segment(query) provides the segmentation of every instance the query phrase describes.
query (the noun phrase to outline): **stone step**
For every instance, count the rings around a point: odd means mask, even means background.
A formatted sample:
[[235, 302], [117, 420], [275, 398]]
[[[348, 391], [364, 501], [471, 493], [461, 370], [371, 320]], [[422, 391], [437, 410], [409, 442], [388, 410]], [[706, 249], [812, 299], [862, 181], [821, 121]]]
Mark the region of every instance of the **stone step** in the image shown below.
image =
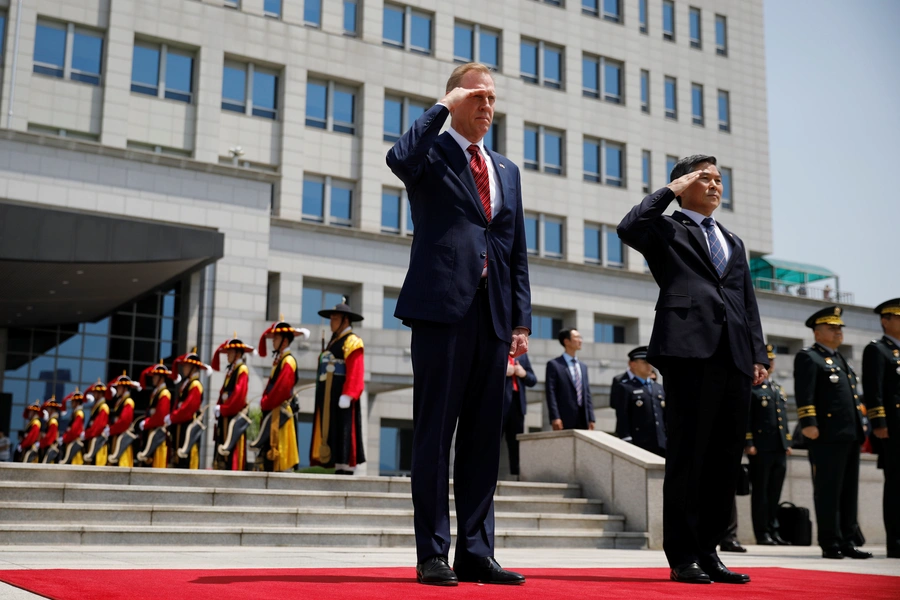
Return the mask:
[[[15, 481], [31, 483], [62, 483], [175, 487], [298, 490], [317, 490], [341, 492], [370, 492], [410, 494], [410, 479], [406, 477], [366, 477], [289, 473], [231, 472], [220, 471], [106, 467], [9, 463], [0, 463], [0, 481]], [[578, 484], [499, 481], [497, 487], [496, 496], [544, 496], [576, 498], [582, 494]]]
[[[3, 523], [0, 527], [0, 545], [163, 545], [171, 547], [201, 546], [307, 546], [352, 547], [415, 547], [414, 533], [411, 528], [374, 528], [270, 527], [232, 527], [60, 524], [51, 528], [30, 523], [20, 525]], [[500, 548], [611, 548], [638, 549], [647, 547], [647, 534], [631, 532], [602, 532], [563, 530], [534, 531], [526, 530], [509, 530], [495, 534], [495, 547]]]
[[[49, 530], [64, 524], [94, 525], [213, 526], [254, 527], [333, 527], [337, 528], [366, 527], [375, 524], [383, 528], [413, 528], [413, 509], [264, 508], [188, 506], [137, 504], [130, 505], [62, 503], [0, 502], [0, 524], [9, 523], [13, 524], [26, 523], [44, 525]], [[508, 530], [538, 530], [623, 531], [625, 517], [616, 515], [512, 512], [495, 513], [498, 534]], [[451, 518], [451, 530], [456, 528], [455, 513]]]
[[[359, 509], [411, 509], [411, 499], [408, 493], [351, 492], [339, 492], [312, 490], [240, 489], [235, 488], [117, 485], [58, 483], [28, 483], [0, 481], [0, 502], [93, 503], [130, 505], [135, 504], [162, 504], [184, 506], [207, 506], [307, 508], [317, 507]], [[602, 510], [602, 502], [598, 500], [547, 496], [495, 496], [495, 510], [502, 512], [523, 512], [581, 514], [599, 514]]]

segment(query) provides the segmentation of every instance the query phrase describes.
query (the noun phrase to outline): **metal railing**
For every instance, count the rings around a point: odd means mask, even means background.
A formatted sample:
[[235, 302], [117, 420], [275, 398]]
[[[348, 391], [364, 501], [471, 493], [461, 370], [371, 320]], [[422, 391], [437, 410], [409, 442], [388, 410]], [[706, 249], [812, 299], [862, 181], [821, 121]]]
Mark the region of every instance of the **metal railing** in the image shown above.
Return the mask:
[[759, 277], [753, 280], [754, 289], [781, 294], [824, 301], [831, 301], [840, 304], [854, 304], [854, 294], [850, 292], [837, 291], [828, 285], [822, 286], [814, 286], [806, 284]]

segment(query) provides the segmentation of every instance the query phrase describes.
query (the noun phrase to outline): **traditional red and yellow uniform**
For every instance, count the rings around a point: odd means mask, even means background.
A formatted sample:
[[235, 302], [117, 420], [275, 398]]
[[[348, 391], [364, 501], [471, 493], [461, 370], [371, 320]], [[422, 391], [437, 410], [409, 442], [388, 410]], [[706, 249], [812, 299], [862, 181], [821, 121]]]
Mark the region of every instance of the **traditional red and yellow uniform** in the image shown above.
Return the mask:
[[[92, 446], [92, 440], [101, 436], [109, 421], [109, 414], [110, 410], [105, 395], [98, 396], [92, 409], [90, 422], [84, 434], [85, 453], [89, 452]], [[105, 440], [100, 447], [95, 448], [92, 457], [85, 456], [85, 462], [97, 466], [106, 466], [108, 452]], [[98, 444], [103, 440], [97, 439]]]
[[243, 359], [243, 354], [254, 349], [235, 337], [222, 344], [214, 353], [211, 365], [214, 370], [219, 370], [220, 366], [219, 354], [230, 351], [236, 353], [235, 361], [228, 365], [216, 408], [215, 449], [214, 468], [221, 470], [243, 471], [246, 465], [246, 437], [245, 432], [250, 422], [247, 407], [247, 396], [249, 384], [249, 369]]
[[36, 403], [27, 407], [23, 416], [27, 419], [31, 418], [25, 430], [25, 435], [20, 445], [21, 449], [21, 458], [22, 462], [37, 463], [39, 458], [37, 451], [33, 451], [32, 448], [40, 439], [42, 424], [40, 417], [40, 406]]
[[[108, 426], [109, 448], [115, 448], [115, 442], [118, 437], [126, 432], [133, 422], [135, 401], [129, 395], [119, 398], [111, 412], [110, 418], [111, 424]], [[123, 467], [133, 467], [133, 446], [129, 445], [122, 453], [117, 462], [118, 466]]]
[[[165, 426], [165, 417], [169, 414], [171, 402], [171, 393], [163, 383], [158, 386], [152, 394], [148, 409], [149, 416], [143, 420], [141, 429], [149, 435], [159, 428]], [[143, 452], [139, 453], [138, 458], [149, 462], [153, 468], [167, 468], [167, 444], [164, 440], [153, 452], [151, 456], [145, 456]]]
[[[81, 442], [81, 437], [84, 430], [84, 412], [82, 405], [86, 396], [76, 390], [62, 401], [62, 408], [64, 412], [67, 402], [73, 402], [73, 415], [68, 427], [62, 438], [62, 446], [60, 450], [59, 464], [83, 465], [83, 446]], [[99, 385], [105, 393], [106, 388], [104, 384], [99, 383], [89, 388], [87, 393], [94, 391]]]
[[56, 401], [55, 397], [50, 397], [52, 398], [44, 403], [42, 410], [47, 417], [43, 435], [40, 440], [40, 461], [43, 463], [51, 463], [55, 462], [58, 455], [58, 446], [56, 443], [59, 436], [59, 431], [58, 412], [61, 405]]
[[199, 443], [190, 445], [188, 457], [182, 457], [176, 452], [188, 442], [187, 438], [189, 427], [199, 415], [204, 392], [202, 384], [199, 380], [199, 374], [194, 374], [191, 378], [187, 379], [181, 384], [178, 402], [176, 406], [169, 415], [170, 419], [169, 433], [171, 438], [175, 443], [175, 450], [172, 454], [172, 467], [187, 469], [199, 469]]

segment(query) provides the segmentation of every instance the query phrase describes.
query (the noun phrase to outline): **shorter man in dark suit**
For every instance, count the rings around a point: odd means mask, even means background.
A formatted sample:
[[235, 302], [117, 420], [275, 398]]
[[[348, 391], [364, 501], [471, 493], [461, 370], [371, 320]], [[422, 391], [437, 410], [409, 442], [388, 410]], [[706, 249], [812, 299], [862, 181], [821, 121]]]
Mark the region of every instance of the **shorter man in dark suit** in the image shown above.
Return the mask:
[[[791, 437], [786, 410], [786, 397], [783, 388], [770, 377], [761, 384], [753, 387], [745, 452], [748, 456], [750, 466], [752, 519], [757, 545], [790, 545], [778, 532], [777, 510], [786, 473], [786, 457], [791, 454], [790, 441]], [[775, 354], [773, 345], [767, 344], [767, 352], [770, 363], [769, 374], [775, 369]]]
[[519, 446], [516, 436], [524, 431], [525, 415], [527, 411], [526, 387], [532, 387], [536, 384], [537, 380], [527, 355], [526, 353], [517, 358], [509, 357], [506, 375], [504, 398], [504, 430], [508, 449], [510, 464], [510, 474], [519, 475]]
[[666, 439], [665, 420], [665, 393], [663, 387], [651, 378], [653, 367], [646, 360], [648, 346], [640, 346], [629, 352], [629, 367], [624, 376], [614, 382], [611, 390], [610, 405], [615, 408], [617, 418], [616, 435], [622, 439], [665, 458]]
[[547, 362], [545, 385], [550, 422], [553, 430], [572, 429], [594, 429], [595, 419], [587, 371], [586, 367], [575, 358], [582, 345], [582, 336], [576, 329], [564, 329], [558, 333], [558, 340], [565, 350], [562, 356]]

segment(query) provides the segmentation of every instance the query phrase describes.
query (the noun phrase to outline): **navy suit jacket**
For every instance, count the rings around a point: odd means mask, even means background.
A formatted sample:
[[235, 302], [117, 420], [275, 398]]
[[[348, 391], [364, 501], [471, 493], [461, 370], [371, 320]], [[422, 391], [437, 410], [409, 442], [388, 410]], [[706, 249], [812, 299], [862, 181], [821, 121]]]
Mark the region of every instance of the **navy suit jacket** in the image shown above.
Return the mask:
[[549, 418], [551, 422], [558, 419], [563, 420], [563, 429], [572, 429], [577, 426], [579, 410], [583, 412], [587, 424], [595, 421], [587, 369], [581, 361], [577, 362], [581, 371], [583, 398], [583, 405], [579, 408], [577, 401], [575, 382], [564, 358], [560, 356], [549, 361], [546, 368], [545, 389], [548, 407]]
[[[526, 388], [535, 386], [537, 382], [536, 376], [526, 353], [514, 360], [525, 369], [526, 373], [525, 377], [518, 378], [518, 401], [520, 405], [521, 412], [524, 416], [527, 412], [527, 401]], [[504, 413], [505, 415], [512, 403], [515, 399], [516, 393], [513, 389], [513, 377], [506, 377], [504, 395]]]
[[624, 243], [642, 253], [660, 289], [647, 360], [657, 366], [662, 365], [667, 357], [707, 359], [716, 351], [726, 326], [732, 357], [738, 370], [752, 377], [754, 363], [769, 365], [754, 291], [744, 245], [740, 239], [717, 222], [731, 244], [731, 254], [723, 275], [719, 277], [711, 260], [705, 233], [695, 221], [677, 210], [670, 217], [662, 214], [676, 196], [667, 186], [647, 196], [625, 216], [616, 230]]
[[414, 229], [409, 268], [396, 305], [395, 316], [404, 321], [419, 320], [450, 324], [460, 321], [473, 302], [486, 256], [488, 260], [488, 294], [494, 332], [501, 340], [510, 341], [512, 329], [516, 327], [531, 329], [531, 304], [520, 174], [518, 168], [506, 157], [489, 150], [499, 181], [493, 217], [490, 223], [486, 219], [467, 156], [449, 133], [439, 134], [450, 111], [443, 105], [435, 105], [418, 118], [387, 154], [387, 164], [405, 185], [408, 193]]

